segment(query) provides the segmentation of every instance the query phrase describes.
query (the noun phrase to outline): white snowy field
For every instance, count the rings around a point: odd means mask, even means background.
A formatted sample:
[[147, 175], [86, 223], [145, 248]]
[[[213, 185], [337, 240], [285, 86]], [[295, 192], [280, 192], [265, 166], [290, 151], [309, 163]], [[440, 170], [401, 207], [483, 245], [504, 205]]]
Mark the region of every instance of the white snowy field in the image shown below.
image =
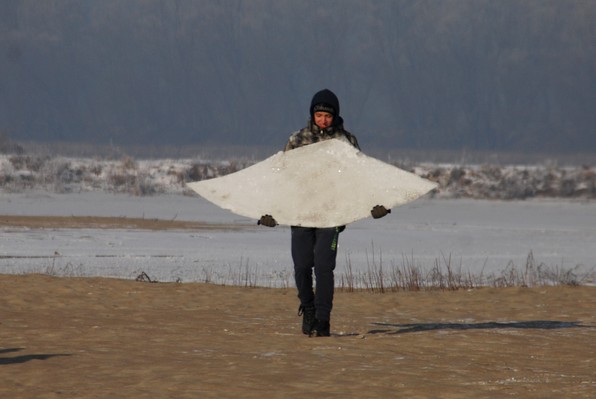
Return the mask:
[[[142, 197], [96, 192], [61, 194], [42, 192], [0, 193], [0, 215], [89, 216], [109, 216], [152, 219], [202, 221], [211, 223], [240, 224], [247, 228], [239, 230], [186, 230], [150, 231], [127, 229], [47, 229], [3, 228], [0, 232], [0, 273], [50, 273], [60, 275], [135, 278], [142, 272], [159, 281], [207, 281], [230, 284], [254, 284], [264, 286], [293, 286], [290, 250], [290, 231], [288, 227], [269, 228], [257, 226], [256, 222], [227, 212], [196, 196], [164, 195]], [[340, 235], [337, 270], [338, 279], [349, 272], [359, 274], [381, 267], [386, 272], [409, 263], [428, 271], [438, 262], [443, 268], [450, 258], [450, 266], [457, 271], [479, 275], [500, 274], [513, 265], [523, 272], [529, 253], [533, 254], [535, 265], [543, 264], [553, 270], [572, 270], [585, 283], [593, 283], [596, 266], [596, 202], [537, 200], [507, 202], [461, 199], [422, 199], [393, 210], [391, 214], [380, 220], [367, 219], [352, 224]]]

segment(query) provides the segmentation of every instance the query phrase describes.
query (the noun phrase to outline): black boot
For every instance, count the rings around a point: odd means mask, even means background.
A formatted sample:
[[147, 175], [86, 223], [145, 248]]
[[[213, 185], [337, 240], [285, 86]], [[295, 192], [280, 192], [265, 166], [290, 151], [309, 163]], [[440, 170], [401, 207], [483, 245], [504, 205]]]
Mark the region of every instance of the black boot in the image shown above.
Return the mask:
[[325, 320], [316, 320], [315, 322], [315, 326], [316, 336], [319, 337], [329, 337], [330, 335], [330, 322]]
[[314, 304], [311, 303], [306, 305], [300, 305], [298, 311], [298, 316], [303, 316], [302, 327], [302, 332], [307, 335], [311, 335], [313, 333], [315, 326], [315, 309]]

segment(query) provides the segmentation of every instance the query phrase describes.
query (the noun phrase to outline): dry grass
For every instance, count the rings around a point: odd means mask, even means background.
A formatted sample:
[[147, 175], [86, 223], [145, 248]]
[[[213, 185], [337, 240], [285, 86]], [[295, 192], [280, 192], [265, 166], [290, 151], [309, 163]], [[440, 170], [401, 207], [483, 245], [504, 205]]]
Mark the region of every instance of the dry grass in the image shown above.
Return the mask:
[[413, 255], [403, 256], [400, 264], [393, 262], [389, 268], [384, 266], [381, 254], [369, 260], [366, 272], [354, 272], [349, 256], [347, 262], [346, 273], [337, 275], [338, 289], [350, 292], [361, 290], [380, 293], [400, 291], [439, 290], [455, 290], [485, 287], [503, 288], [508, 287], [570, 286], [578, 286], [593, 279], [593, 273], [578, 275], [577, 268], [567, 269], [536, 262], [531, 251], [527, 257], [525, 265], [520, 268], [510, 261], [502, 271], [485, 275], [462, 270], [461, 265], [454, 267], [451, 255], [443, 256], [441, 260], [436, 258], [431, 268], [426, 268], [417, 262]]
[[[382, 251], [376, 251], [373, 243], [370, 254], [367, 250], [367, 263], [365, 271], [356, 271], [349, 256], [345, 257], [345, 272], [336, 271], [336, 286], [338, 290], [347, 292], [364, 291], [379, 293], [402, 291], [443, 290], [457, 290], [484, 287], [504, 288], [509, 287], [572, 286], [595, 282], [594, 270], [580, 275], [579, 267], [569, 268], [537, 263], [532, 252], [528, 254], [524, 265], [519, 266], [510, 261], [500, 272], [486, 274], [475, 274], [463, 269], [461, 264], [454, 264], [451, 253], [435, 259], [431, 266], [421, 264], [412, 254], [402, 256], [401, 260], [391, 260], [388, 266], [384, 261]], [[240, 230], [255, 227], [250, 225], [228, 224], [210, 224], [201, 222], [117, 217], [101, 217], [11, 216], [0, 216], [0, 227], [51, 228], [123, 228], [157, 230]], [[293, 277], [289, 271], [270, 272], [265, 273], [252, 266], [249, 259], [241, 258], [238, 264], [215, 270], [207, 268], [201, 269], [199, 281], [204, 283], [245, 287], [280, 287], [287, 288], [292, 286]], [[81, 265], [59, 264], [60, 255], [47, 257], [51, 262], [40, 273], [55, 276], [82, 277]], [[148, 280], [156, 283], [156, 279], [139, 270], [138, 275], [145, 275]]]

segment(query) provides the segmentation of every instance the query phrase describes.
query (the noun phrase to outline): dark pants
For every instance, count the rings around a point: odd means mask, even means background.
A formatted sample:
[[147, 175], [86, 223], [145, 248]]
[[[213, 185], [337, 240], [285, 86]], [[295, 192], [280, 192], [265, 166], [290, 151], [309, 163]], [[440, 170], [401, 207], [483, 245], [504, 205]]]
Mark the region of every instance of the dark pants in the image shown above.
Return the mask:
[[[319, 320], [329, 321], [332, 308], [334, 289], [334, 271], [336, 263], [337, 243], [339, 232], [339, 228], [315, 228], [291, 227], [292, 256], [294, 264], [295, 278], [299, 298], [302, 305], [307, 305], [314, 302], [316, 313], [315, 317]], [[316, 291], [313, 293], [313, 267], [315, 272], [316, 284]]]

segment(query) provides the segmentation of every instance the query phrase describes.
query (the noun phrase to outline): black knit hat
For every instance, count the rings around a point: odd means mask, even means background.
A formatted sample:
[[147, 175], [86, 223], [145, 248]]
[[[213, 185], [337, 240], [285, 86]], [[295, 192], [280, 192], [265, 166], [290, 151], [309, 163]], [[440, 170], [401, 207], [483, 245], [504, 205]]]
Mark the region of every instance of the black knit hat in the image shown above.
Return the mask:
[[311, 101], [310, 109], [310, 113], [311, 119], [314, 119], [314, 112], [326, 112], [332, 114], [336, 119], [339, 115], [340, 111], [339, 101], [336, 95], [331, 91], [327, 89], [323, 89], [314, 95]]

